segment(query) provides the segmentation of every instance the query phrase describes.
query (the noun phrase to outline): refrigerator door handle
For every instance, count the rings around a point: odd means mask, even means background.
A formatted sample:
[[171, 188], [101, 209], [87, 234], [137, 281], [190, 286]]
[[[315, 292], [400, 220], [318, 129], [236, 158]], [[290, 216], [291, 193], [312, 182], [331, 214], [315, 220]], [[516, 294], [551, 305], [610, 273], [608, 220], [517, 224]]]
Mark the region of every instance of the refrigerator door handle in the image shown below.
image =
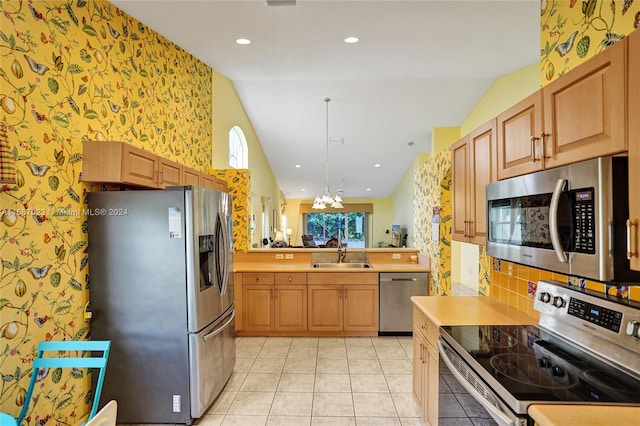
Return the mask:
[[202, 337], [203, 341], [206, 341], [214, 337], [219, 334], [234, 320], [235, 316], [235, 309], [234, 309], [231, 314], [230, 318], [221, 326], [216, 329], [210, 333]]

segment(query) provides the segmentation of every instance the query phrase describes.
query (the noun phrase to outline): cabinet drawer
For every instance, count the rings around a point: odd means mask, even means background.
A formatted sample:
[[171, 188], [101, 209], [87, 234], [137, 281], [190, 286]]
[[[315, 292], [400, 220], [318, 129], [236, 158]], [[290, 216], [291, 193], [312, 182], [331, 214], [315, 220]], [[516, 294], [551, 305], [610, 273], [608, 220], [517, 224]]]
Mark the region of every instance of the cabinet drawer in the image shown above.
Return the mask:
[[378, 273], [368, 272], [348, 272], [344, 273], [336, 272], [319, 272], [315, 273], [310, 273], [308, 277], [308, 284], [338, 284], [342, 285], [357, 284], [378, 284]]
[[269, 285], [274, 285], [274, 273], [242, 273], [242, 280], [243, 284]]
[[439, 327], [432, 322], [418, 309], [414, 307], [413, 310], [413, 318], [414, 326], [422, 333], [432, 346], [437, 347], [437, 341], [439, 337]]
[[281, 285], [292, 284], [307, 284], [307, 273], [275, 273], [275, 284]]

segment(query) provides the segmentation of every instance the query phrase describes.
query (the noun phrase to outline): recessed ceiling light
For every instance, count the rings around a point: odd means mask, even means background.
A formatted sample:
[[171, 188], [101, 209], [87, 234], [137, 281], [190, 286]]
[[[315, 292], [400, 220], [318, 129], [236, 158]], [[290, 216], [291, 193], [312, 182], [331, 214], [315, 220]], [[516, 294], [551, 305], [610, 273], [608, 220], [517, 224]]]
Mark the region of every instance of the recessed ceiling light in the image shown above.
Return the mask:
[[243, 38], [236, 39], [235, 43], [242, 45], [247, 45], [251, 43], [252, 42], [248, 39], [244, 38]]
[[295, 164], [294, 167], [297, 168], [301, 168], [301, 165], [299, 164]]
[[344, 42], [347, 43], [351, 44], [359, 42], [360, 39], [357, 37], [353, 36], [349, 36], [344, 39]]
[[371, 188], [366, 188], [366, 191], [371, 191]]
[[378, 163], [377, 163], [375, 164], [374, 165], [375, 168], [379, 168], [382, 166]]
[[306, 192], [306, 188], [302, 188], [301, 190], [302, 192]]

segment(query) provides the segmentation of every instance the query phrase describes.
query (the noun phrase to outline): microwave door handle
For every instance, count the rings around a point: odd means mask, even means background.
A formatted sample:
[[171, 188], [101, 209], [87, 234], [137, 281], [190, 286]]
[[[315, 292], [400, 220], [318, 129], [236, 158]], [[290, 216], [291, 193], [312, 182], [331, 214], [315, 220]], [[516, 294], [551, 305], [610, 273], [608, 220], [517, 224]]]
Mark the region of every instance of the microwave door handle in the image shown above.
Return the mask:
[[567, 184], [567, 179], [558, 179], [554, 188], [550, 204], [549, 216], [550, 233], [552, 245], [557, 257], [558, 261], [562, 263], [567, 263], [568, 261], [567, 255], [562, 246], [560, 239], [558, 227], [558, 208], [561, 195]]

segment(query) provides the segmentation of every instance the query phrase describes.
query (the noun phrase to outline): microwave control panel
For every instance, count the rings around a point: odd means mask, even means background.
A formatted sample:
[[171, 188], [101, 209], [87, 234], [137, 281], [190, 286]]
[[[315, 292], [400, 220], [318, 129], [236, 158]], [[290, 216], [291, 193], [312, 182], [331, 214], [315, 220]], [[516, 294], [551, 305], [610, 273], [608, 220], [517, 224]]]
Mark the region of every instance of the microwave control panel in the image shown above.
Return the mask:
[[583, 188], [583, 189], [570, 190], [570, 194], [573, 208], [574, 232], [573, 241], [574, 249], [573, 251], [578, 253], [595, 254], [595, 211], [594, 188]]

